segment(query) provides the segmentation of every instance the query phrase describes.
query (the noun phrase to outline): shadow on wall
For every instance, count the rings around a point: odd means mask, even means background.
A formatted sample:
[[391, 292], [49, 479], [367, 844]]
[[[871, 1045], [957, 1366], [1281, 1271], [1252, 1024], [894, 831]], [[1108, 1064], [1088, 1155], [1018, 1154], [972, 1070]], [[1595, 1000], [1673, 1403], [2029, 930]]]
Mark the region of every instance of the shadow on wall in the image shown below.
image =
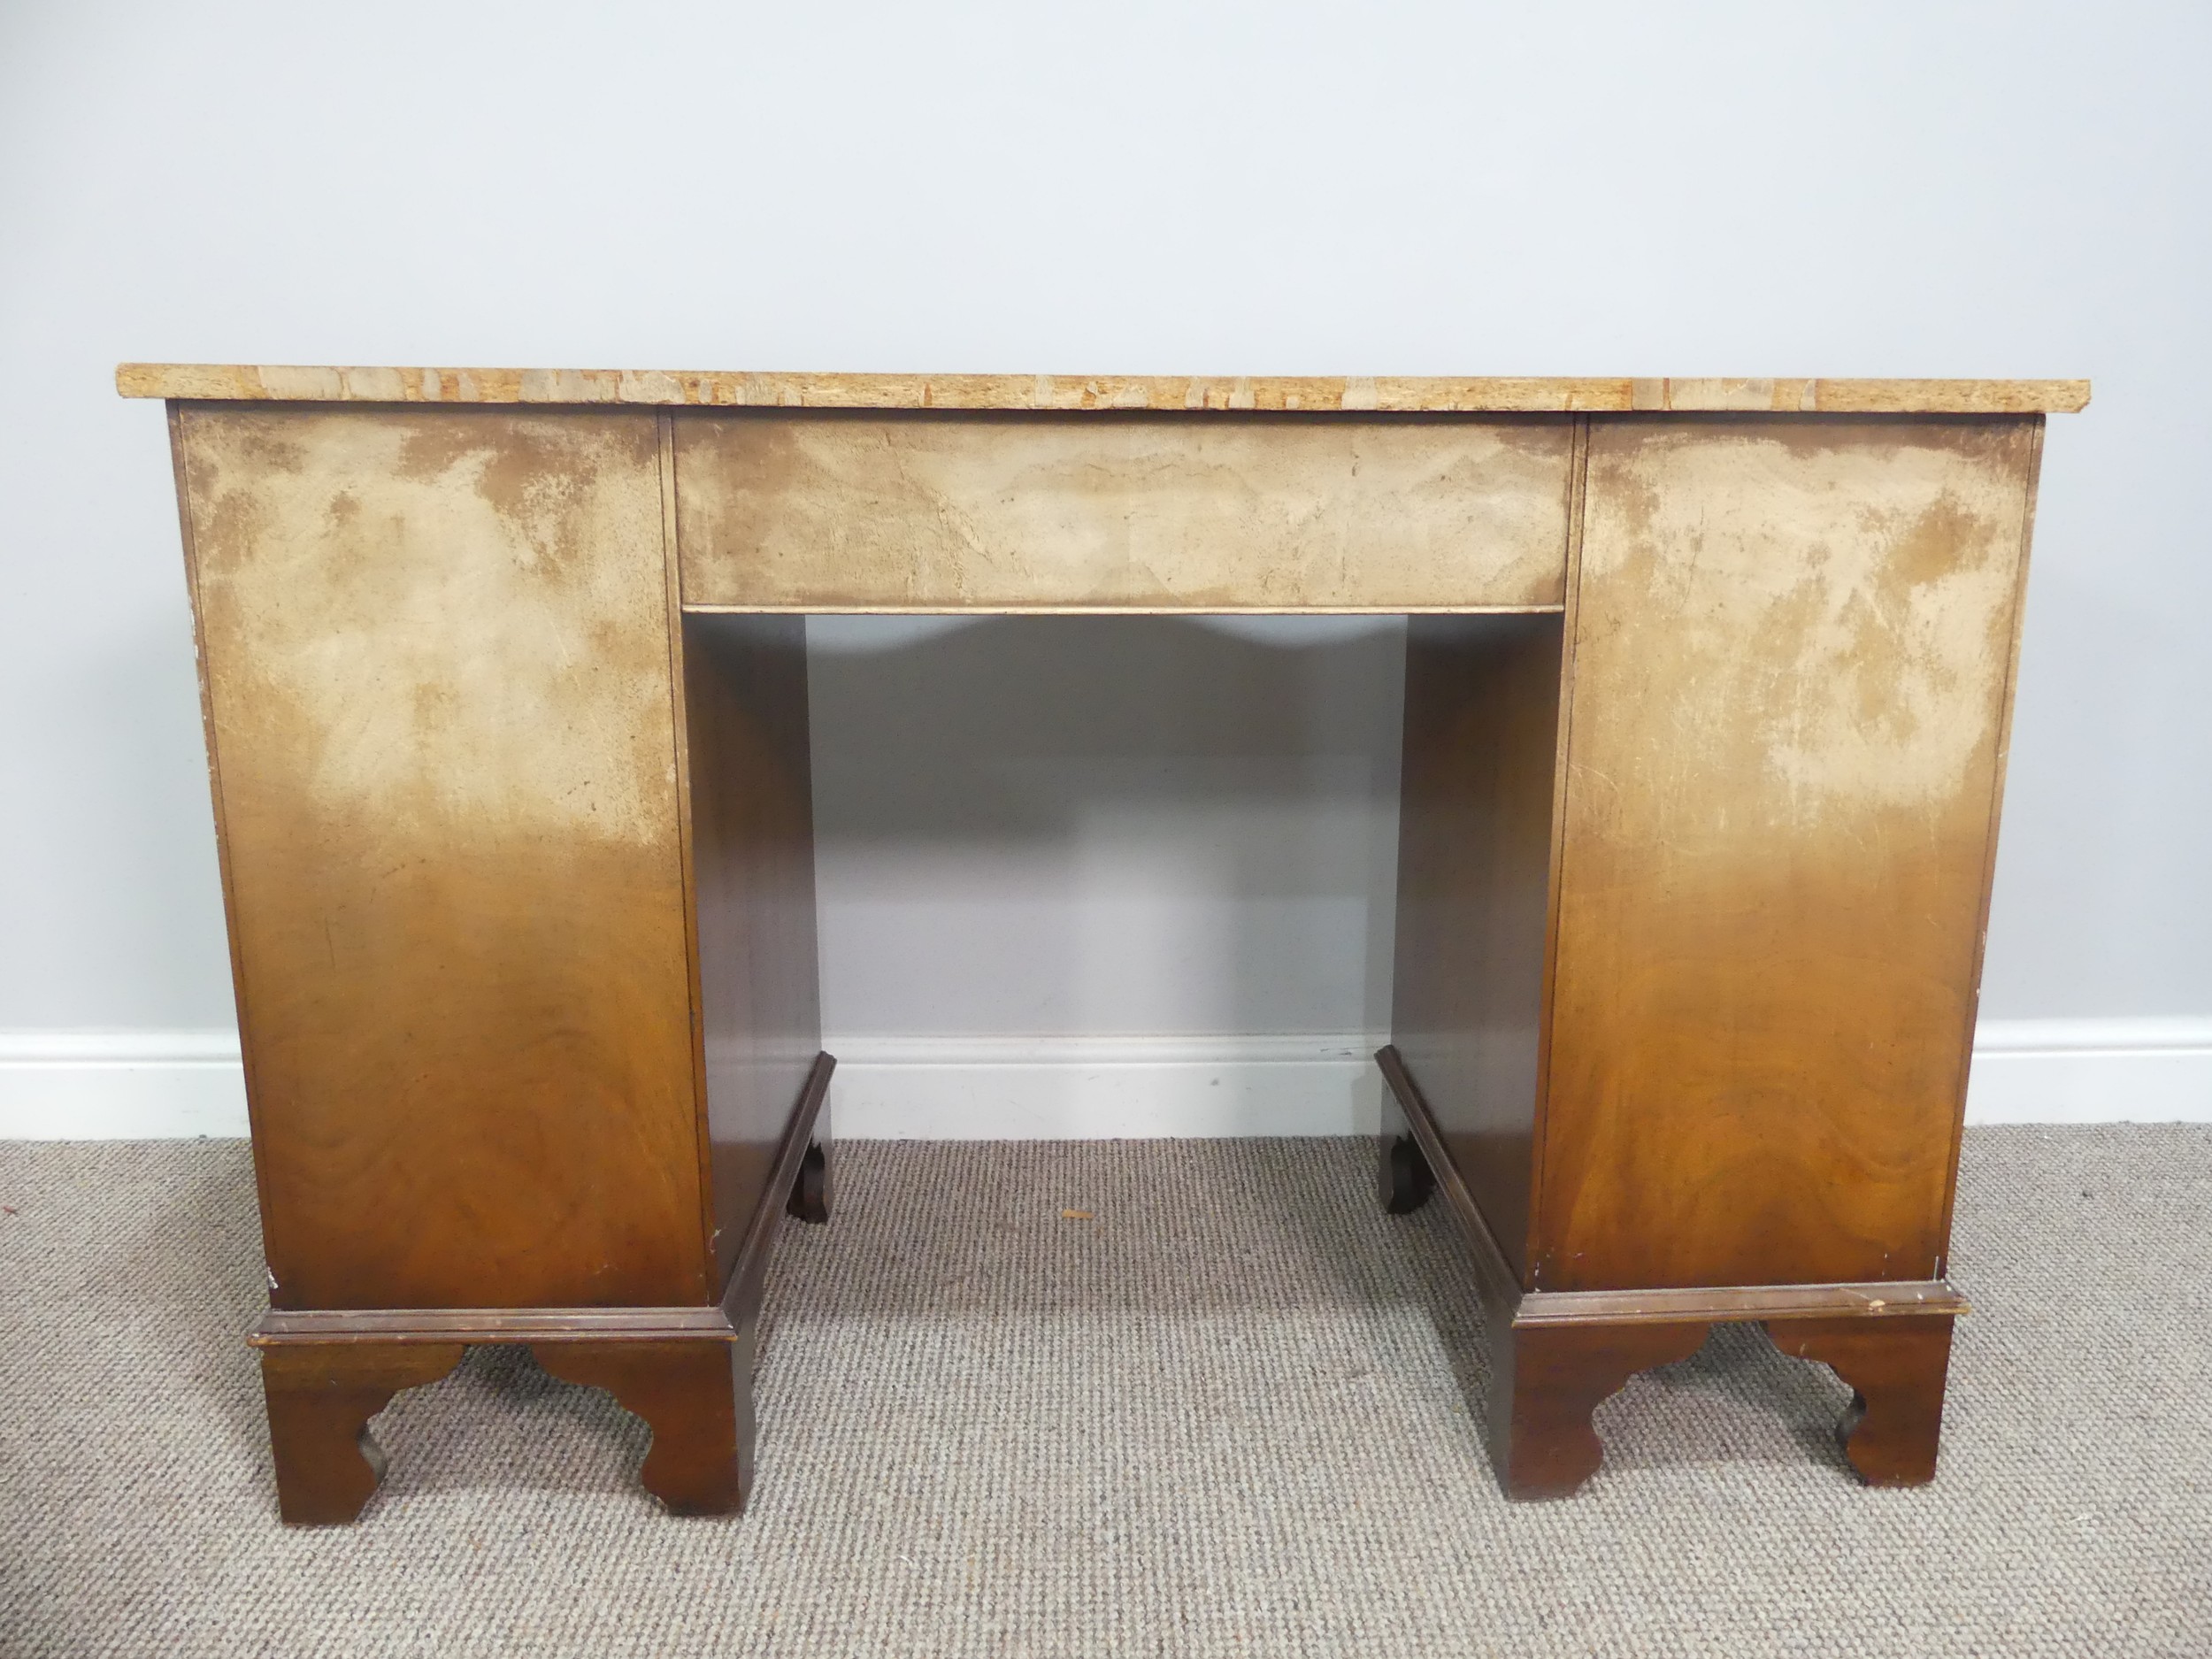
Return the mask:
[[962, 1035], [1348, 1033], [1384, 1029], [1388, 1017], [1405, 626], [1401, 618], [816, 618], [809, 625], [826, 1028], [841, 1033]]

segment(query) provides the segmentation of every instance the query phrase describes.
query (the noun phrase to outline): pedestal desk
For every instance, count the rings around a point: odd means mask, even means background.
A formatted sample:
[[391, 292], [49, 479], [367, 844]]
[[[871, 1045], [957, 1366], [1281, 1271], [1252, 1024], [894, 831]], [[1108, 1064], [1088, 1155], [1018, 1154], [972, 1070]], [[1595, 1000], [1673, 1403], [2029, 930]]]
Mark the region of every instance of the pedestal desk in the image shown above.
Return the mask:
[[1762, 1321], [1784, 1351], [1832, 1365], [1857, 1393], [1847, 1453], [1870, 1482], [1921, 1483], [1933, 1475], [1953, 1318], [1946, 1257], [2044, 415], [2085, 405], [2084, 382], [952, 377], [125, 365], [120, 390], [169, 400], [272, 1303], [257, 1333], [282, 1516], [297, 1523], [351, 1520], [379, 1479], [366, 1421], [397, 1391], [444, 1375], [470, 1343], [526, 1343], [554, 1375], [606, 1388], [652, 1428], [643, 1484], [681, 1513], [740, 1508], [752, 1475], [754, 1335], [765, 1267], [782, 1217], [823, 1218], [829, 1199], [816, 962], [804, 614], [828, 612], [1389, 612], [1409, 621], [1394, 1006], [1379, 1196], [1399, 1211], [1441, 1192], [1489, 1310], [1488, 1444], [1512, 1496], [1570, 1494], [1600, 1463], [1591, 1411], [1633, 1372], [1690, 1355], [1717, 1321]]

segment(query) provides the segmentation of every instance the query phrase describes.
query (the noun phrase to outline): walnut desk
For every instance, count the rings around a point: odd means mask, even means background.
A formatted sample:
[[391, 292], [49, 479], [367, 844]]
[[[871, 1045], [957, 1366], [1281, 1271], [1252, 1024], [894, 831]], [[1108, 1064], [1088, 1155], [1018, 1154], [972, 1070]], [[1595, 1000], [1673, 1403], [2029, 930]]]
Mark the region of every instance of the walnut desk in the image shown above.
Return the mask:
[[1691, 1354], [1716, 1321], [1763, 1321], [1784, 1351], [1831, 1364], [1858, 1393], [1847, 1455], [1870, 1481], [1921, 1483], [1933, 1475], [1953, 1317], [1946, 1256], [2044, 414], [2085, 405], [2084, 382], [1061, 379], [125, 365], [120, 390], [167, 401], [192, 594], [272, 1306], [257, 1332], [282, 1515], [301, 1523], [352, 1519], [378, 1479], [365, 1423], [399, 1389], [436, 1379], [473, 1343], [526, 1343], [555, 1375], [607, 1388], [652, 1426], [643, 1484], [680, 1512], [736, 1509], [750, 1481], [755, 1315], [780, 1220], [826, 1214], [828, 1056], [819, 1052], [803, 615], [814, 612], [1377, 612], [1409, 614], [1393, 1044], [1377, 1056], [1401, 1117], [1385, 1133], [1381, 1197], [1401, 1210], [1441, 1189], [1490, 1309], [1489, 1446], [1509, 1494], [1569, 1494], [1599, 1464], [1591, 1410], [1635, 1371]]

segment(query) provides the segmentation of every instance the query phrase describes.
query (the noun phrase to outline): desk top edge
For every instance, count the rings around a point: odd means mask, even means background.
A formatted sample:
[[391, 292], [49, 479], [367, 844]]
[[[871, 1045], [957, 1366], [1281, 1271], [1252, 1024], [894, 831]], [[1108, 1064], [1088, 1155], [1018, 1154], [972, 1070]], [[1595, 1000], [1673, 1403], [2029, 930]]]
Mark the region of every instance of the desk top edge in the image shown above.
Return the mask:
[[2079, 411], [2090, 401], [2087, 380], [2037, 380], [1695, 378], [1230, 377], [955, 375], [145, 364], [124, 363], [116, 370], [117, 390], [126, 397], [197, 401], [770, 408], [974, 411], [1178, 411], [1352, 413], [1731, 412], [2002, 415]]

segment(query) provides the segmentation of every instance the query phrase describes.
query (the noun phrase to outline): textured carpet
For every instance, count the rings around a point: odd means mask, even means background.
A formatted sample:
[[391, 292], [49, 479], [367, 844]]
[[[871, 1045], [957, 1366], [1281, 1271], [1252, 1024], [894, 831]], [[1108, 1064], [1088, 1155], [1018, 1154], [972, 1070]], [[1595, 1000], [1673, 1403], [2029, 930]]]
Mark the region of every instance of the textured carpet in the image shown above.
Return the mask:
[[1846, 1392], [1825, 1369], [1784, 1359], [1755, 1333], [1724, 1330], [1694, 1359], [1638, 1380], [1600, 1411], [1607, 1467], [1573, 1502], [1509, 1507], [1497, 1494], [1475, 1428], [1479, 1315], [1440, 1206], [1394, 1221], [1372, 1205], [1366, 1142], [849, 1143], [829, 1227], [789, 1229], [772, 1279], [761, 1371], [762, 1465], [751, 1512], [723, 1522], [671, 1519], [632, 1484], [645, 1432], [603, 1394], [553, 1382], [515, 1350], [477, 1350], [447, 1382], [403, 1396], [376, 1424], [394, 1467], [359, 1526], [288, 1532], [277, 1525], [255, 1368], [241, 1338], [262, 1300], [252, 1185], [240, 1143], [0, 1147], [0, 1650], [12, 1655], [2212, 1655], [2212, 1132], [2201, 1127], [1978, 1130], [1968, 1137], [1955, 1272], [1978, 1309], [1959, 1328], [1941, 1477], [1921, 1492], [1872, 1493], [1849, 1479], [1832, 1440]]

